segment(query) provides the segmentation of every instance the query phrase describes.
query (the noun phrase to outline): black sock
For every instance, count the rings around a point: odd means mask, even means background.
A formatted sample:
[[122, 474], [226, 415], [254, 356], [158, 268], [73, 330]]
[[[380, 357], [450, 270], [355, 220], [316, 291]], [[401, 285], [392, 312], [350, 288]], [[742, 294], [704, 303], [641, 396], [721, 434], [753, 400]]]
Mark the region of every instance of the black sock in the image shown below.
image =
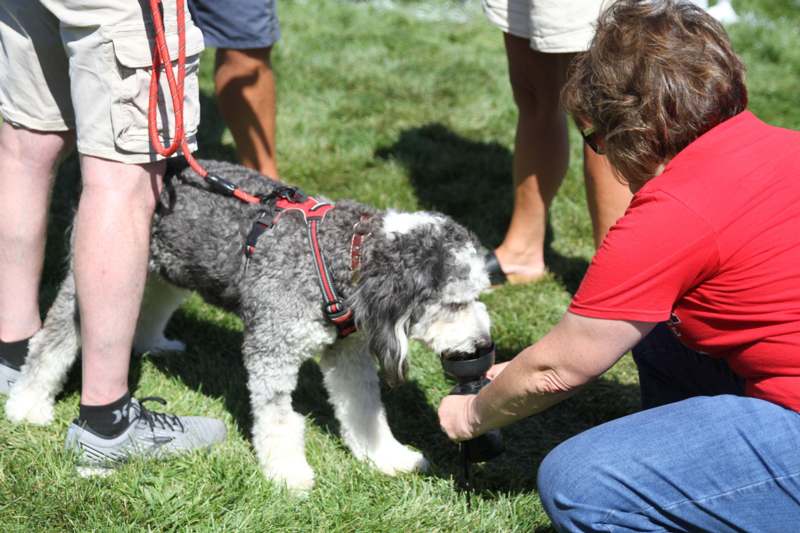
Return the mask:
[[4, 364], [18, 371], [23, 365], [28, 352], [28, 345], [30, 338], [12, 342], [6, 342], [0, 341], [0, 364]]
[[96, 406], [88, 406], [80, 404], [79, 411], [78, 424], [88, 428], [93, 432], [105, 438], [113, 438], [119, 435], [127, 429], [130, 425], [128, 413], [131, 397], [128, 391], [119, 399], [106, 405]]

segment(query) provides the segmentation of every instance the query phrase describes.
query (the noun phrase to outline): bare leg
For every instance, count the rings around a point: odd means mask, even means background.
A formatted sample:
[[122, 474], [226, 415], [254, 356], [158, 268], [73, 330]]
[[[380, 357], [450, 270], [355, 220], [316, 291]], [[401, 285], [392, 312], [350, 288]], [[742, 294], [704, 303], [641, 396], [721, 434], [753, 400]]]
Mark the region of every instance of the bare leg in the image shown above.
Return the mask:
[[61, 154], [66, 153], [73, 145], [73, 136], [71, 132], [36, 132], [3, 123], [0, 127], [0, 232], [0, 341], [11, 342], [28, 338], [41, 328], [41, 322], [38, 301], [40, 281], [43, 265], [50, 192], [52, 188], [55, 168]]
[[[515, 142], [513, 169], [515, 199], [511, 222], [503, 242], [496, 250], [497, 257], [511, 283], [533, 281], [545, 273], [544, 246], [547, 212], [568, 168], [568, 142], [566, 118], [559, 100], [572, 54], [547, 54], [530, 50], [528, 40], [505, 34], [505, 40], [511, 84], [519, 114]], [[630, 201], [631, 194], [627, 187], [617, 180], [606, 158], [595, 154], [589, 147], [584, 147], [584, 173], [588, 206], [592, 220], [595, 246], [599, 246], [611, 226], [622, 216]]]
[[221, 113], [231, 131], [237, 146], [239, 157], [243, 165], [254, 169], [269, 177], [279, 178], [275, 151], [276, 129], [276, 97], [275, 80], [270, 61], [271, 47], [250, 50], [217, 49], [215, 80], [218, 103]]
[[617, 179], [606, 157], [598, 155], [588, 146], [584, 146], [584, 174], [586, 189], [587, 201], [592, 221], [595, 247], [599, 247], [608, 231], [624, 213], [630, 202], [632, 195], [628, 187]]
[[81, 335], [83, 343], [83, 374], [81, 400], [82, 405], [104, 405], [120, 398], [128, 389], [128, 371], [133, 337], [146, 278], [151, 220], [164, 168], [164, 162], [139, 165], [130, 165], [82, 155], [83, 188], [75, 224], [74, 259], [76, 284], [81, 320]]
[[559, 95], [564, 82], [564, 71], [572, 55], [564, 54], [545, 54], [530, 49], [528, 40], [504, 34], [509, 67], [510, 80], [518, 113], [513, 166], [514, 192], [514, 208], [511, 221], [504, 240], [495, 252], [510, 282], [532, 281], [545, 274], [544, 245], [547, 211], [564, 177], [568, 164], [568, 145], [566, 117], [559, 104]]

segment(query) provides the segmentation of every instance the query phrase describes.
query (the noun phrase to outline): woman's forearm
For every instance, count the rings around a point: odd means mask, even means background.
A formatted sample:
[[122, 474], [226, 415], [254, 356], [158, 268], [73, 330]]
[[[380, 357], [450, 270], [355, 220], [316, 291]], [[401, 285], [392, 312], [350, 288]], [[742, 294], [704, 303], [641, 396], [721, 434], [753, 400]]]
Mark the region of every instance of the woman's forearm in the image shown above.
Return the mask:
[[474, 397], [469, 408], [470, 425], [479, 433], [500, 427], [520, 419], [540, 412], [571, 396], [582, 386], [604, 372], [645, 335], [649, 332], [653, 324], [594, 319], [567, 313], [563, 319], [540, 341], [519, 353], [492, 382]]
[[501, 427], [526, 417], [540, 412], [573, 395], [579, 389], [562, 382], [551, 370], [535, 370], [531, 373], [529, 359], [535, 359], [537, 344], [528, 348], [515, 357], [500, 375], [474, 398], [471, 410], [475, 428], [481, 433]]

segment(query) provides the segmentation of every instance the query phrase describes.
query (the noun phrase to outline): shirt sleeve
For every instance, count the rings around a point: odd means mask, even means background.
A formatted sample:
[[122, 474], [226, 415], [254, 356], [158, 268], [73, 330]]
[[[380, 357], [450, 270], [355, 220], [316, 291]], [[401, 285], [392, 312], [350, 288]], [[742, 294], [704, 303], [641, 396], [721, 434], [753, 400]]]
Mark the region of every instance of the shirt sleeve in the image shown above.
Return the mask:
[[717, 269], [719, 258], [716, 236], [709, 223], [679, 200], [661, 190], [637, 194], [623, 217], [612, 227], [595, 256], [569, 308], [570, 312], [587, 317], [648, 322], [660, 322], [668, 319], [676, 303], [687, 291], [712, 275]]

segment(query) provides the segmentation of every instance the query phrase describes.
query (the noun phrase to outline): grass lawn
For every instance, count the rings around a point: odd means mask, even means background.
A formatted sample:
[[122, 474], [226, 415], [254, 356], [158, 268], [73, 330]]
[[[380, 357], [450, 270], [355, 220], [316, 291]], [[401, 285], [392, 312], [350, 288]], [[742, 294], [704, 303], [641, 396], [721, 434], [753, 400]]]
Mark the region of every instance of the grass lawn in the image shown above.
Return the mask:
[[[241, 322], [193, 297], [170, 324], [170, 334], [187, 342], [188, 352], [164, 358], [146, 357], [132, 362], [131, 390], [140, 396], [158, 395], [167, 398], [172, 412], [222, 417], [230, 429], [227, 442], [208, 454], [196, 454], [160, 464], [134, 463], [105, 480], [79, 480], [62, 448], [66, 427], [78, 411], [79, 373], [73, 372], [56, 408], [56, 422], [50, 427], [14, 426], [4, 420], [0, 400], [0, 531], [547, 531], [551, 528], [535, 491], [536, 466], [550, 449], [573, 434], [638, 409], [636, 370], [628, 356], [577, 397], [503, 431], [509, 448], [501, 458], [477, 469], [471, 507], [461, 489], [457, 448], [439, 432], [435, 407], [452, 385], [443, 377], [436, 355], [418, 345], [413, 346], [411, 379], [405, 386], [383, 392], [390, 422], [398, 439], [423, 451], [434, 464], [431, 473], [387, 478], [355, 460], [343, 445], [315, 362], [303, 366], [294, 406], [308, 418], [306, 449], [318, 483], [307, 499], [296, 499], [261, 476], [249, 439], [251, 423], [240, 352]], [[496, 245], [504, 233], [511, 207], [510, 175], [515, 118], [500, 33], [486, 22], [476, 3], [352, 2], [341, 0], [280, 0], [283, 38], [273, 53], [279, 92], [279, 160], [283, 177], [309, 191], [403, 210], [432, 209], [447, 213], [474, 230], [487, 246]], [[544, 334], [562, 315], [594, 251], [583, 191], [578, 136], [574, 130], [570, 170], [553, 207], [548, 255], [551, 276], [530, 286], [505, 287], [483, 296], [493, 318], [493, 332], [501, 358], [509, 358]], [[800, 3], [796, 0], [736, 0], [742, 22], [730, 28], [735, 47], [747, 65], [752, 111], [770, 123], [800, 130]], [[54, 202], [42, 299], [46, 310], [63, 273], [65, 232], [79, 175], [74, 157], [63, 165]], [[213, 51], [204, 53], [202, 68], [203, 117], [201, 156], [235, 160], [235, 151], [213, 103]]]

